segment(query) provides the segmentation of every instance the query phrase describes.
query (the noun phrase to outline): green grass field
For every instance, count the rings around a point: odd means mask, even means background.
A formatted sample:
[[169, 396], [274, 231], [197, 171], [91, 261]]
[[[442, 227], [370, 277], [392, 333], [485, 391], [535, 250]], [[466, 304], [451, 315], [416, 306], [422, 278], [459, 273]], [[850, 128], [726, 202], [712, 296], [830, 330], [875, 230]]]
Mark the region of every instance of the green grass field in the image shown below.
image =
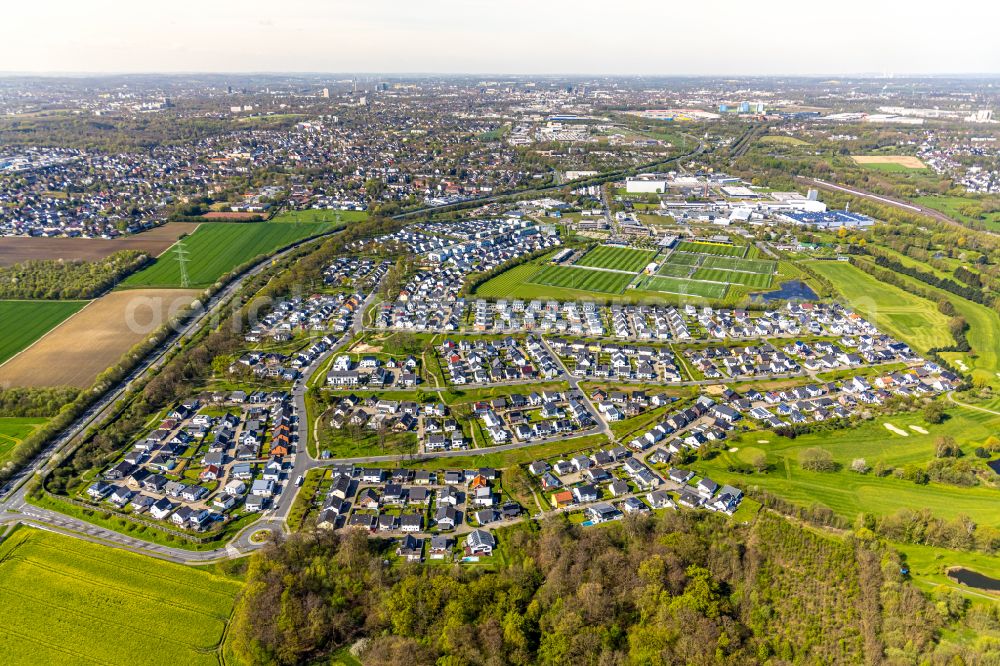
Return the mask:
[[754, 259], [746, 259], [718, 256], [710, 256], [705, 258], [701, 265], [702, 268], [716, 269], [723, 269], [771, 275], [775, 272], [776, 265], [774, 261]]
[[[221, 223], [203, 224], [190, 236], [177, 243], [169, 249], [149, 267], [132, 275], [122, 283], [122, 287], [143, 288], [154, 287], [163, 288], [188, 286], [195, 288], [208, 287], [231, 270], [259, 256], [267, 254], [301, 239], [332, 229], [333, 225], [324, 222], [297, 224], [269, 222], [265, 223]], [[183, 248], [187, 278], [186, 285], [182, 275], [177, 248]]]
[[818, 273], [828, 279], [854, 309], [877, 327], [908, 343], [917, 351], [924, 352], [931, 348], [954, 344], [948, 329], [949, 318], [938, 311], [936, 304], [893, 286], [881, 282], [847, 262], [831, 261], [813, 261], [808, 264]]
[[646, 267], [655, 255], [656, 251], [634, 249], [625, 247], [597, 246], [575, 262], [575, 265], [612, 269], [637, 273]]
[[0, 338], [0, 363], [4, 362], [33, 343], [54, 327], [84, 307], [88, 301], [18, 301], [0, 301], [0, 322], [4, 322], [4, 330]]
[[958, 314], [965, 318], [969, 326], [967, 336], [972, 352], [943, 352], [942, 356], [950, 362], [955, 363], [961, 361], [970, 371], [974, 382], [990, 386], [995, 390], [1000, 390], [1000, 348], [996, 343], [997, 332], [1000, 331], [1000, 315], [990, 308], [932, 287], [905, 276], [900, 276], [904, 281], [911, 282], [952, 302]]
[[0, 604], [9, 609], [0, 638], [0, 662], [10, 665], [53, 663], [80, 664], [87, 663], [130, 666], [134, 664], [218, 664], [220, 643], [240, 584], [211, 573], [43, 531], [21, 527], [0, 545]]
[[801, 146], [812, 145], [801, 139], [795, 137], [784, 135], [764, 135], [759, 138], [759, 143], [777, 145]]
[[946, 196], [926, 195], [913, 198], [914, 203], [937, 210], [960, 222], [968, 224], [974, 222], [984, 224], [987, 229], [993, 231], [1000, 231], [1000, 212], [982, 213], [981, 215], [971, 216], [965, 212], [970, 206], [974, 207], [979, 203], [976, 199], [957, 196]]
[[0, 467], [4, 464], [7, 458], [24, 439], [35, 431], [38, 427], [46, 422], [45, 418], [23, 417], [0, 417]]
[[744, 257], [746, 252], [746, 246], [737, 246], [714, 243], [693, 241], [679, 241], [676, 247], [676, 251], [736, 257]]
[[530, 281], [535, 284], [548, 285], [601, 293], [620, 294], [635, 276], [630, 274], [565, 266], [558, 266], [550, 265], [544, 267], [539, 271], [531, 276]]
[[308, 209], [306, 210], [286, 210], [276, 215], [271, 221], [275, 223], [300, 222], [314, 223], [321, 222], [336, 224], [340, 222], [346, 223], [366, 220], [369, 214], [365, 211], [347, 211], [320, 209]]
[[645, 278], [638, 288], [649, 291], [658, 291], [682, 295], [694, 295], [709, 298], [720, 299], [724, 298], [728, 287], [727, 285], [708, 282], [703, 282], [657, 275]]
[[704, 280], [712, 282], [721, 282], [729, 284], [739, 284], [753, 288], [762, 289], [770, 288], [772, 281], [772, 275], [715, 268], [700, 268], [694, 272], [692, 278], [696, 280]]
[[664, 263], [685, 266], [695, 266], [700, 265], [705, 256], [697, 253], [683, 252], [675, 251], [668, 256]]
[[[860, 475], [848, 469], [853, 458], [863, 457], [870, 466], [880, 462], [896, 467], [912, 464], [922, 465], [933, 459], [936, 438], [951, 434], [970, 456], [973, 448], [1000, 428], [1000, 417], [970, 410], [954, 409], [949, 412], [950, 418], [940, 425], [927, 425], [919, 414], [902, 414], [876, 420], [851, 429], [814, 433], [800, 436], [793, 440], [776, 436], [767, 431], [748, 433], [730, 444], [738, 451], [724, 453], [711, 460], [697, 462], [693, 467], [718, 482], [732, 483], [740, 487], [757, 486], [802, 506], [821, 503], [847, 519], [852, 519], [860, 512], [890, 514], [902, 508], [918, 509], [926, 507], [939, 517], [951, 520], [964, 513], [981, 525], [1000, 526], [1000, 513], [997, 509], [996, 490], [985, 486], [961, 487], [935, 483], [921, 485], [891, 476], [879, 478], [872, 474]], [[803, 449], [817, 446], [826, 449], [842, 467], [839, 471], [826, 473], [805, 471], [798, 466], [798, 453]], [[727, 471], [728, 464], [735, 461], [746, 463], [760, 450], [765, 453], [772, 468], [768, 473], [744, 475]], [[909, 432], [906, 437], [894, 434], [884, 427], [885, 422]], [[910, 429], [910, 424], [927, 429], [928, 434], [924, 435]]]
[[690, 277], [695, 267], [693, 265], [689, 265], [673, 263], [664, 263], [657, 271], [657, 275], [660, 275], [668, 277]]

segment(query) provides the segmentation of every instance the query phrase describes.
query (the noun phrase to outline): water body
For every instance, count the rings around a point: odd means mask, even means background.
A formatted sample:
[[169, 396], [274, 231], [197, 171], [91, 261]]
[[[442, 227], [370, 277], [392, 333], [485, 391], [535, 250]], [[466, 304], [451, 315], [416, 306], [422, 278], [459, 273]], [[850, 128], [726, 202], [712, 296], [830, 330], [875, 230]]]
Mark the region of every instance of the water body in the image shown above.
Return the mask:
[[781, 284], [778, 290], [769, 292], [752, 294], [753, 300], [761, 299], [765, 301], [784, 300], [815, 301], [819, 299], [818, 295], [805, 283], [799, 280], [791, 280]]
[[1000, 592], [1000, 580], [995, 579], [965, 568], [956, 568], [948, 571], [947, 575], [958, 582], [972, 588], [980, 589], [989, 591]]

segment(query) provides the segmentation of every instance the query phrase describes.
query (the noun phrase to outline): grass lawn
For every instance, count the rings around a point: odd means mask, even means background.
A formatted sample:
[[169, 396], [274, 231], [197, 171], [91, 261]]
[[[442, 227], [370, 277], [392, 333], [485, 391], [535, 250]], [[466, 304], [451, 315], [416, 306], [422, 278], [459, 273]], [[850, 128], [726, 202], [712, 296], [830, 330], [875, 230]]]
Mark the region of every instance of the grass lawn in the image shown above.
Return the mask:
[[39, 427], [46, 422], [46, 418], [20, 417], [0, 417], [0, 465], [4, 464], [7, 458], [22, 441]]
[[853, 308], [879, 328], [910, 344], [919, 352], [925, 352], [930, 348], [955, 344], [948, 330], [949, 318], [938, 311], [935, 303], [912, 294], [892, 285], [883, 283], [847, 262], [831, 261], [813, 261], [808, 264], [818, 273], [830, 280]]
[[[928, 285], [900, 273], [900, 278], [905, 282], [911, 282], [916, 286], [952, 302], [958, 314], [965, 318], [969, 326], [967, 338], [972, 348], [972, 352], [943, 352], [942, 356], [952, 364], [959, 361], [967, 367], [975, 383], [992, 386], [994, 390], [1000, 390], [1000, 350], [996, 343], [996, 336], [1000, 328], [1000, 315], [992, 309]], [[858, 274], [867, 277], [868, 289], [879, 288], [902, 295], [894, 297], [897, 303], [901, 297], [911, 299], [921, 303], [928, 303], [933, 315], [938, 315], [935, 305], [924, 299], [911, 295], [907, 292], [878, 282], [858, 269], [851, 267]], [[947, 318], [940, 314], [933, 326], [946, 327]], [[943, 330], [938, 332], [939, 339], [944, 340], [947, 331]], [[913, 322], [912, 326], [924, 326], [919, 319]], [[812, 267], [820, 267], [820, 262], [814, 262]], [[925, 327], [922, 333], [926, 334], [931, 330]], [[949, 334], [947, 344], [952, 344]], [[918, 351], [922, 348], [914, 344]]]
[[642, 250], [624, 247], [598, 246], [576, 261], [574, 265], [586, 266], [626, 271], [637, 273], [646, 267], [656, 254], [656, 251], [648, 250]]
[[945, 585], [964, 592], [971, 590], [962, 586], [946, 575], [946, 570], [951, 567], [960, 566], [1000, 580], [1000, 558], [977, 552], [956, 551], [932, 546], [892, 543], [893, 547], [905, 555], [911, 576], [917, 583], [929, 588], [939, 585]]
[[[871, 474], [861, 475], [849, 470], [852, 459], [860, 457], [873, 466], [880, 461], [895, 468], [911, 464], [922, 465], [933, 459], [936, 439], [942, 435], [952, 435], [970, 457], [974, 448], [1000, 428], [1000, 417], [969, 410], [953, 409], [945, 422], [939, 425], [927, 425], [919, 414], [903, 414], [875, 420], [850, 429], [812, 433], [793, 439], [779, 437], [768, 431], [746, 433], [730, 444], [737, 452], [725, 452], [710, 460], [693, 463], [692, 468], [716, 481], [746, 488], [757, 486], [787, 500], [806, 507], [818, 502], [851, 521], [859, 513], [891, 514], [900, 509], [929, 509], [937, 516], [948, 520], [965, 513], [980, 525], [1000, 527], [1000, 513], [997, 509], [996, 489], [981, 486], [963, 487], [934, 483], [922, 485], [890, 476], [879, 478]], [[805, 471], [798, 466], [798, 454], [803, 449], [817, 446], [826, 449], [841, 466], [840, 471], [824, 473]], [[742, 474], [727, 471], [731, 462], [748, 463], [758, 452], [764, 452], [772, 469], [766, 473]], [[909, 432], [906, 437], [895, 434], [884, 427], [885, 422]], [[929, 433], [924, 435], [910, 429], [910, 424], [925, 428]]]
[[0, 547], [0, 604], [17, 612], [8, 613], [4, 631], [0, 633], [0, 659], [7, 665], [53, 663], [148, 664], [219, 664], [219, 649], [240, 583], [215, 574], [44, 531], [20, 527]]
[[4, 362], [33, 343], [54, 327], [84, 307], [88, 301], [47, 301], [5, 300], [0, 302], [0, 321], [5, 322], [3, 333], [0, 337], [0, 363]]
[[1000, 231], [1000, 212], [984, 213], [978, 216], [971, 216], [962, 211], [965, 207], [974, 206], [978, 203], [976, 199], [957, 196], [946, 196], [926, 195], [913, 198], [914, 203], [937, 210], [961, 222], [966, 223], [976, 222], [984, 224], [989, 231]]
[[[271, 253], [280, 248], [310, 236], [331, 230], [334, 226], [325, 222], [293, 224], [287, 223], [266, 222], [262, 223], [219, 223], [203, 224], [190, 236], [177, 242], [149, 267], [132, 275], [122, 283], [123, 287], [143, 288], [152, 287], [185, 287], [203, 288], [214, 284], [219, 278], [235, 268], [257, 257]], [[187, 281], [183, 279], [179, 257], [179, 248], [183, 248]]]
[[279, 223], [297, 222], [312, 223], [324, 222], [336, 224], [342, 222], [346, 223], [351, 222], [362, 221], [368, 218], [368, 211], [347, 211], [323, 209], [307, 209], [305, 210], [286, 210], [276, 215], [270, 222]]
[[795, 137], [784, 135], [763, 135], [758, 140], [759, 143], [778, 145], [801, 146], [812, 145], [801, 139]]

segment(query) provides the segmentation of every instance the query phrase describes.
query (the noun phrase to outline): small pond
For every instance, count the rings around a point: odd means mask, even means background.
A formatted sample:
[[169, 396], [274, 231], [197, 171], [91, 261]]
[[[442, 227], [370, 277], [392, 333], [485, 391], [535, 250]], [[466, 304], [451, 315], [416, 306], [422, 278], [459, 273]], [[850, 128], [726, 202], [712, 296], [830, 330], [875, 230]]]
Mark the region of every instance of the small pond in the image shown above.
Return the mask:
[[992, 578], [971, 570], [963, 568], [955, 568], [948, 571], [947, 575], [958, 582], [969, 587], [990, 591], [1000, 592], [1000, 580]]
[[751, 296], [755, 300], [761, 299], [765, 301], [782, 300], [792, 300], [815, 301], [819, 298], [809, 285], [799, 280], [791, 280], [781, 284], [779, 290], [762, 293], [756, 293]]

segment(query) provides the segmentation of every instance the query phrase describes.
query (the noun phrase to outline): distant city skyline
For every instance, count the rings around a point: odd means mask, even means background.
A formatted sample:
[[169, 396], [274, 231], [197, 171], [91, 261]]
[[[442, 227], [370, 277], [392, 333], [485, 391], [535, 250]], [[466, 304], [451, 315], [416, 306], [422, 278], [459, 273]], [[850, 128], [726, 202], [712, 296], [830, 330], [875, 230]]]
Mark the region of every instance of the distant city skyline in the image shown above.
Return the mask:
[[0, 71], [25, 73], [324, 72], [434, 73], [446, 74], [715, 75], [983, 74], [1000, 72], [1000, 53], [993, 32], [1000, 19], [1000, 2], [976, 6], [974, 18], [924, 2], [905, 4], [845, 0], [835, 5], [807, 5], [789, 0], [755, 3], [718, 0], [677, 6], [662, 2], [533, 1], [429, 0], [418, 3], [371, 0], [364, 2], [289, 0], [279, 3], [261, 0], [175, 0], [169, 3], [124, 3], [113, 0], [36, 0], [0, 10]]

